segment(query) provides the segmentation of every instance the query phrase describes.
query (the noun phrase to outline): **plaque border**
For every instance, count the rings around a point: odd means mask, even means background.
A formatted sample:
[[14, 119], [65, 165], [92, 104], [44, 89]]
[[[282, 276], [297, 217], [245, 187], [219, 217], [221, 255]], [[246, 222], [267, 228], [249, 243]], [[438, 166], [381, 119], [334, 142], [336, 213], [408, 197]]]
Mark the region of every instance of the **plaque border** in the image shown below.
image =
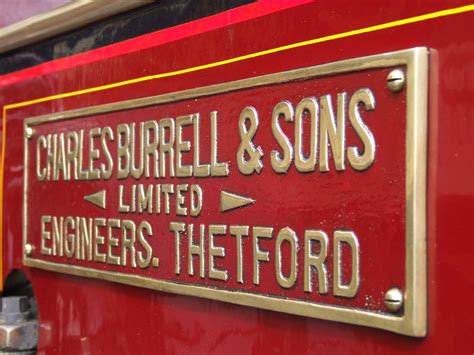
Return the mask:
[[[250, 78], [138, 99], [129, 100], [27, 118], [24, 122], [24, 179], [23, 202], [23, 262], [25, 266], [67, 274], [92, 278], [178, 294], [198, 297], [308, 317], [378, 328], [414, 337], [424, 337], [427, 332], [427, 285], [426, 228], [426, 178], [427, 144], [428, 80], [428, 62], [429, 52], [427, 48], [420, 47], [405, 50], [345, 60], [304, 68]], [[406, 167], [405, 206], [406, 216], [405, 239], [405, 288], [404, 311], [402, 316], [292, 299], [286, 299], [240, 291], [219, 289], [195, 285], [189, 285], [146, 277], [40, 260], [28, 256], [26, 250], [27, 240], [28, 140], [25, 133], [35, 126], [44, 123], [132, 109], [231, 92], [238, 90], [325, 76], [372, 69], [386, 68], [406, 65]]]

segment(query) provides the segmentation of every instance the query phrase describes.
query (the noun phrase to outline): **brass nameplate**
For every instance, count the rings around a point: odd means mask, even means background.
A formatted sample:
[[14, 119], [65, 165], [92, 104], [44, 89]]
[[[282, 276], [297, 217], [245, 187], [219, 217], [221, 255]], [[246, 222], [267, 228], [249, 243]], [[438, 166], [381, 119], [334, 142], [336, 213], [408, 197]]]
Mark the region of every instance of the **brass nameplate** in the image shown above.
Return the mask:
[[426, 280], [425, 201], [428, 50], [419, 48], [409, 50], [354, 59], [156, 96], [28, 118], [25, 122], [24, 227], [24, 265], [185, 295], [190, 295], [310, 317], [375, 327], [413, 336], [426, 334]]

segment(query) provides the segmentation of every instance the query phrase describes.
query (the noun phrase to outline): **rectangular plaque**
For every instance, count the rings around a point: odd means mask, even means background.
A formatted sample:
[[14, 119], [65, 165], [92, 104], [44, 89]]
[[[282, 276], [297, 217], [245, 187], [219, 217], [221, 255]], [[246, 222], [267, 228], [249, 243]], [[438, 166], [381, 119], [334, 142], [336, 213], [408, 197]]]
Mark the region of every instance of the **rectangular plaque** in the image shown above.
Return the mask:
[[24, 265], [65, 273], [306, 316], [380, 328], [412, 336], [423, 336], [426, 332], [426, 284], [425, 207], [428, 50], [419, 48], [338, 62], [156, 96], [28, 118], [25, 122], [24, 231]]

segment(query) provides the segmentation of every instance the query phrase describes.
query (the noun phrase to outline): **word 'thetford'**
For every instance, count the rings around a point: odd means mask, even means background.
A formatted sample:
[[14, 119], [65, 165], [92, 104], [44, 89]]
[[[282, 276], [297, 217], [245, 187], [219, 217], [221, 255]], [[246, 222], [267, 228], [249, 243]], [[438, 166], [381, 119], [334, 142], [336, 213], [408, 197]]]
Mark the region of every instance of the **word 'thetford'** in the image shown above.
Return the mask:
[[[217, 111], [211, 111], [210, 116], [210, 137], [209, 141], [210, 155], [204, 164], [200, 149], [200, 114], [196, 113], [178, 117], [135, 123], [122, 123], [113, 128], [108, 126], [65, 132], [37, 136], [36, 144], [36, 176], [39, 181], [50, 180], [86, 180], [111, 179], [115, 169], [117, 179], [135, 178], [196, 177], [229, 176], [229, 162], [220, 162], [218, 158], [218, 142]], [[280, 149], [271, 151], [270, 155], [271, 167], [277, 173], [286, 173], [293, 162], [297, 171], [302, 173], [315, 171], [319, 159], [319, 172], [329, 172], [329, 148], [337, 171], [346, 170], [346, 154], [349, 165], [356, 170], [365, 170], [373, 164], [375, 156], [375, 140], [370, 130], [363, 120], [359, 108], [363, 105], [366, 111], [375, 110], [375, 97], [370, 89], [362, 88], [353, 93], [349, 100], [346, 92], [338, 93], [336, 111], [330, 95], [303, 98], [294, 108], [290, 101], [282, 100], [272, 109], [271, 126], [273, 136]], [[259, 115], [254, 107], [248, 106], [243, 109], [237, 122], [241, 141], [236, 154], [238, 170], [244, 175], [259, 173], [263, 168], [264, 149], [253, 142], [259, 123]], [[346, 117], [363, 146], [346, 146]], [[294, 145], [281, 128], [282, 119], [288, 124], [294, 122]], [[183, 127], [192, 126], [193, 142], [183, 138]], [[309, 135], [303, 135], [304, 117], [310, 118]], [[185, 164], [182, 157], [187, 154], [192, 154], [192, 164]], [[309, 137], [309, 150], [305, 153], [303, 136]]]
[[[198, 259], [199, 267], [198, 272], [200, 277], [227, 282], [230, 278], [228, 269], [217, 266], [217, 260], [225, 261], [227, 254], [223, 245], [218, 245], [217, 239], [232, 237], [236, 242], [236, 275], [231, 275], [241, 284], [248, 283], [244, 276], [244, 262], [243, 243], [252, 243], [251, 263], [252, 267], [252, 281], [254, 285], [260, 285], [261, 281], [260, 270], [261, 264], [267, 263], [272, 264], [276, 281], [281, 288], [287, 289], [294, 288], [300, 278], [304, 282], [299, 282], [305, 292], [317, 292], [321, 294], [328, 294], [328, 280], [333, 279], [333, 294], [337, 296], [351, 298], [355, 296], [359, 289], [360, 283], [360, 273], [359, 266], [360, 250], [358, 238], [354, 232], [349, 230], [335, 230], [333, 237], [333, 271], [332, 276], [326, 267], [329, 251], [329, 237], [323, 230], [306, 229], [303, 236], [298, 237], [295, 231], [289, 227], [282, 228], [276, 234], [273, 227], [241, 225], [225, 225], [215, 224], [207, 225], [201, 224], [197, 225], [178, 222], [170, 222], [170, 230], [174, 234], [175, 244], [175, 275], [180, 275], [183, 268], [183, 255], [187, 262], [187, 271], [190, 276], [195, 276], [194, 259]], [[342, 271], [343, 258], [342, 247], [343, 243], [349, 248], [350, 266], [350, 276], [348, 281], [343, 282]], [[262, 240], [273, 241], [273, 253], [261, 246]], [[282, 249], [284, 244], [289, 245], [290, 257], [284, 262]], [[299, 265], [297, 256], [303, 252], [303, 265]], [[314, 252], [314, 245], [319, 245], [319, 252]], [[283, 269], [284, 264], [290, 269], [286, 274]], [[317, 279], [317, 290], [313, 287], [314, 279]], [[209, 239], [206, 244], [206, 233]], [[188, 241], [182, 243], [183, 239]]]

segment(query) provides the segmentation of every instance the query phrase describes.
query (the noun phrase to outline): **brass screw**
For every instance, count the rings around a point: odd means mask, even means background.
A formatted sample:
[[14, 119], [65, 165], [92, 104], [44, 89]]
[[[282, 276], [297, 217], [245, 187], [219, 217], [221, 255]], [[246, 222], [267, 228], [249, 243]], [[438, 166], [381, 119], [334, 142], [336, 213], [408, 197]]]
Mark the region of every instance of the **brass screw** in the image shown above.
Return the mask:
[[405, 76], [404, 72], [400, 69], [394, 69], [388, 74], [387, 79], [387, 85], [390, 91], [394, 93], [400, 92], [403, 88], [405, 84]]
[[27, 243], [26, 245], [25, 243], [24, 251], [27, 256], [30, 256], [35, 248], [34, 247], [32, 244]]
[[33, 133], [34, 133], [32, 128], [28, 126], [26, 126], [25, 131], [25, 136], [27, 139], [31, 139], [33, 137]]
[[397, 288], [390, 288], [385, 294], [385, 296], [384, 301], [385, 305], [390, 312], [395, 313], [399, 311], [402, 308], [403, 304], [403, 294], [401, 290]]

